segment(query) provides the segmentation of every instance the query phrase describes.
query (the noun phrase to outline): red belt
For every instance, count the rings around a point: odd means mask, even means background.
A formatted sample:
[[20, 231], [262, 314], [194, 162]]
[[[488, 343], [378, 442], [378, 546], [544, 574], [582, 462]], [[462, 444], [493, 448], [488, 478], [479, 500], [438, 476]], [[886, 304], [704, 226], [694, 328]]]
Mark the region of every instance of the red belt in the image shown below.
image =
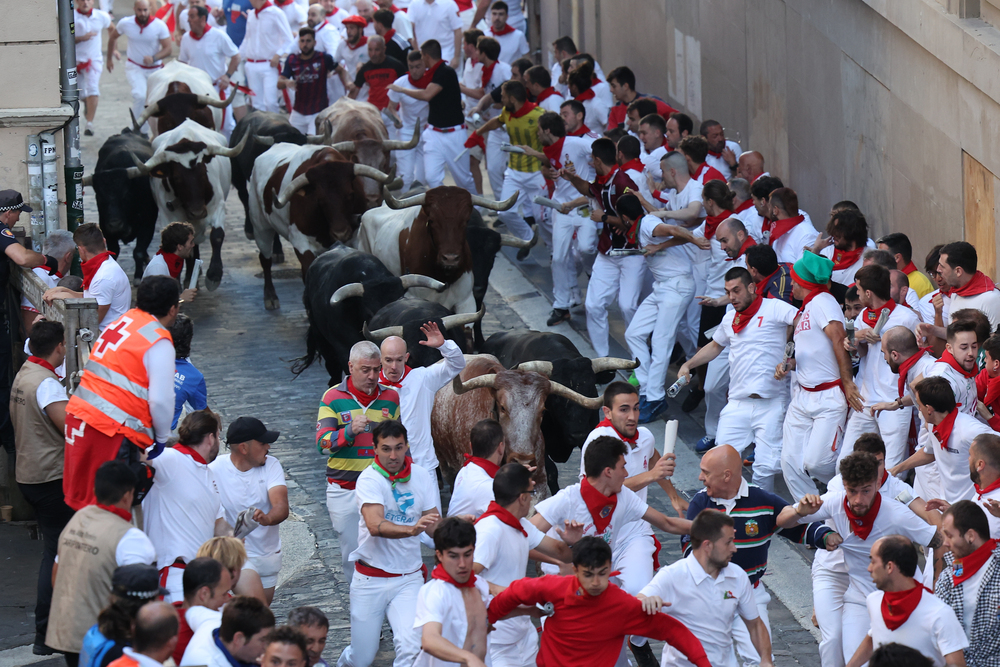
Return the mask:
[[435, 126], [430, 126], [430, 129], [436, 132], [443, 133], [449, 133], [454, 132], [460, 129], [465, 130], [467, 125], [463, 124], [462, 125], [449, 128], [439, 128]]
[[254, 63], [268, 63], [271, 61], [268, 59], [248, 59], [247, 62]]
[[158, 65], [148, 66], [138, 63], [134, 61], [127, 57], [127, 61], [141, 68], [146, 69], [158, 69], [163, 67], [163, 64]]
[[367, 576], [381, 578], [394, 578], [408, 575], [420, 570], [416, 570], [413, 572], [404, 574], [390, 573], [366, 564], [362, 561], [355, 561], [355, 570], [361, 574]]
[[838, 387], [843, 391], [843, 387], [841, 379], [836, 379], [838, 380], [822, 383], [814, 387], [808, 387], [800, 385], [804, 390], [811, 392], [817, 392], [824, 391], [831, 388]]
[[85, 60], [87, 61], [77, 63], [77, 72], [84, 72], [88, 70], [92, 67], [93, 63], [92, 59]]

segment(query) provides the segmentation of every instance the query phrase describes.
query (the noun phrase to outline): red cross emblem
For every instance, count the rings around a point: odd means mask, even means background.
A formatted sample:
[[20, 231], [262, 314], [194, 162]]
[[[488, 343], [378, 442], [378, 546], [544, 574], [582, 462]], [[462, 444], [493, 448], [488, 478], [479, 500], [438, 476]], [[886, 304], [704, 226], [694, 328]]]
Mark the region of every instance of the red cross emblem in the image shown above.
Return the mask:
[[121, 344], [125, 340], [132, 334], [125, 329], [133, 322], [131, 318], [124, 317], [113, 325], [108, 327], [101, 335], [95, 345], [91, 354], [96, 358], [101, 358], [109, 350], [116, 350]]

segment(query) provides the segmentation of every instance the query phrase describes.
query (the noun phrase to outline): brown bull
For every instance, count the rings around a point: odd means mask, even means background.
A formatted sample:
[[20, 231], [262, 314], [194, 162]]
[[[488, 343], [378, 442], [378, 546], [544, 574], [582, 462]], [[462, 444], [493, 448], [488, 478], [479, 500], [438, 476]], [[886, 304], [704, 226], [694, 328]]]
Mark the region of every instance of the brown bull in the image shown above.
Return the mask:
[[218, 131], [212, 109], [216, 108], [225, 109], [231, 105], [236, 96], [232, 95], [225, 101], [208, 95], [193, 94], [187, 83], [174, 81], [168, 85], [166, 95], [146, 108], [138, 119], [133, 122], [136, 133], [150, 117], [156, 119], [156, 134], [163, 134], [177, 127], [187, 119], [193, 120], [204, 127]]
[[506, 462], [516, 462], [535, 467], [533, 477], [541, 494], [547, 494], [548, 488], [545, 467], [545, 443], [540, 429], [546, 398], [550, 395], [562, 396], [594, 410], [602, 404], [602, 398], [588, 398], [536, 372], [504, 368], [496, 358], [490, 355], [466, 355], [467, 366], [454, 381], [437, 393], [432, 414], [431, 426], [436, 452], [446, 479], [450, 484], [465, 461], [463, 454], [471, 452], [469, 434], [474, 425], [484, 419], [496, 419], [502, 426], [506, 448]]

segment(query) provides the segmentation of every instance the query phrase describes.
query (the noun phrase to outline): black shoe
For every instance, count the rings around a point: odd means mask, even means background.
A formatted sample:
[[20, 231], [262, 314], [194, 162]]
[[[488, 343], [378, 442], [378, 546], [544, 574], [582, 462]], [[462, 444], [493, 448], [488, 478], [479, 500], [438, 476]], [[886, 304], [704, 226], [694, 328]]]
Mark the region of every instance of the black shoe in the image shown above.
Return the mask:
[[681, 408], [684, 413], [689, 413], [696, 409], [703, 399], [705, 395], [704, 391], [696, 388], [692, 388], [683, 402]]
[[36, 638], [34, 645], [33, 643], [32, 653], [35, 655], [45, 656], [49, 655], [53, 655], [57, 652], [44, 644], [44, 638], [40, 639]]
[[556, 308], [553, 309], [547, 322], [547, 326], [554, 326], [563, 322], [569, 321], [571, 317], [569, 310]]
[[636, 660], [638, 667], [658, 667], [659, 665], [648, 642], [640, 646], [638, 646], [629, 641], [628, 644], [631, 651]]
[[94, 136], [93, 130], [89, 128], [87, 128], [86, 130], [85, 128], [84, 135], [87, 136]]

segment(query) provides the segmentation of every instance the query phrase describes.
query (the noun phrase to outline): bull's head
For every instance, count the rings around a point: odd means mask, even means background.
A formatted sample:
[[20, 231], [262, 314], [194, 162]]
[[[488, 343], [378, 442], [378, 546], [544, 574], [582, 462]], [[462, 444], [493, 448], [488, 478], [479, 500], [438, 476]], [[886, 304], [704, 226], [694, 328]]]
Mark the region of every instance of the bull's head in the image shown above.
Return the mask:
[[[403, 292], [413, 287], [420, 287], [432, 289], [439, 292], [444, 290], [448, 285], [422, 275], [406, 274], [398, 278]], [[335, 305], [351, 298], [361, 298], [367, 295], [365, 284], [361, 282], [344, 284], [334, 292], [330, 299], [330, 305]], [[378, 309], [374, 309], [370, 314], [374, 314]]]
[[[481, 320], [485, 312], [485, 304], [483, 304], [477, 313], [462, 313], [445, 316], [441, 318], [442, 324], [442, 331], [463, 327], [474, 323]], [[367, 340], [378, 343], [380, 343], [386, 338], [391, 336], [404, 337], [404, 326], [402, 325], [384, 327], [370, 331], [368, 327], [368, 322], [365, 322], [363, 329], [363, 334]], [[412, 347], [408, 343], [408, 348]]]
[[139, 131], [143, 124], [151, 117], [158, 119], [157, 128], [157, 134], [162, 134], [177, 127], [189, 118], [207, 128], [216, 130], [214, 117], [211, 111], [211, 107], [224, 109], [230, 106], [235, 98], [232, 94], [228, 99], [224, 101], [212, 96], [195, 94], [188, 92], [172, 92], [146, 108], [138, 119], [134, 120], [135, 131]]
[[[351, 161], [357, 164], [369, 166], [384, 172], [390, 171], [391, 150], [407, 150], [415, 148], [419, 142], [420, 130], [418, 125], [415, 130], [412, 138], [408, 141], [382, 140], [369, 137], [337, 142], [330, 147], [350, 157]], [[376, 207], [382, 202], [383, 184], [369, 178], [363, 179], [366, 199], [371, 207]], [[330, 132], [330, 126], [328, 122], [324, 126], [324, 132]]]
[[117, 238], [126, 238], [131, 236], [131, 228], [137, 212], [143, 202], [152, 199], [152, 194], [149, 189], [148, 181], [141, 184], [130, 184], [129, 180], [142, 175], [138, 167], [108, 169], [83, 177], [82, 182], [83, 187], [93, 187], [98, 210], [101, 227], [106, 236]]

